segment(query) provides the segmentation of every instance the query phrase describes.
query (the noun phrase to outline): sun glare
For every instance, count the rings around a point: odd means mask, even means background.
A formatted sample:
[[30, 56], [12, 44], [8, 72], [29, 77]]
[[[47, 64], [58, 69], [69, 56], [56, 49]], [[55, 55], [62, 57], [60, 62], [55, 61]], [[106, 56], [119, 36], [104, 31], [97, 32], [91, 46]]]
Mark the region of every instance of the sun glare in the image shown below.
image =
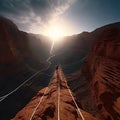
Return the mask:
[[56, 19], [52, 21], [50, 21], [47, 25], [46, 24], [42, 33], [46, 36], [47, 36], [53, 41], [57, 43], [59, 43], [63, 42], [64, 39], [61, 39], [65, 36], [69, 36], [73, 34], [74, 33], [76, 33], [77, 28], [72, 24], [68, 21], [61, 19]]
[[52, 38], [51, 39], [51, 40], [58, 41], [64, 36], [64, 29], [63, 29], [59, 26], [54, 26], [49, 28], [47, 33], [48, 37]]

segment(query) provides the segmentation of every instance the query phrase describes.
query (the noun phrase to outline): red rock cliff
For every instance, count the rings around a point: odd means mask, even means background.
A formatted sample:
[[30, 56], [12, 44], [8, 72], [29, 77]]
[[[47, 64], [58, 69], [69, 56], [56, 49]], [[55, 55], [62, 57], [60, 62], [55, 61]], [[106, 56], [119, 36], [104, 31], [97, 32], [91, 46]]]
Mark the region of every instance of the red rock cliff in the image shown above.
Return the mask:
[[[36, 37], [32, 37], [27, 33], [20, 31], [14, 23], [6, 18], [0, 17], [0, 97], [1, 97], [7, 94], [13, 90], [21, 84], [26, 80], [32, 76], [37, 70], [40, 70], [45, 67], [45, 63], [40, 61], [33, 53], [30, 47], [29, 41], [30, 43], [30, 37], [31, 39], [31, 41], [36, 41]], [[32, 98], [35, 93], [36, 89], [38, 89], [37, 85], [32, 86], [26, 85], [19, 89], [19, 92], [11, 95], [9, 99], [5, 102], [2, 102], [0, 105], [0, 119], [7, 120], [5, 119], [10, 119], [11, 115], [12, 116], [20, 109]], [[38, 50], [38, 51], [42, 51], [42, 54], [46, 54], [45, 50], [43, 49], [46, 49], [42, 47], [41, 40], [39, 39]], [[34, 81], [36, 81], [36, 85], [38, 81], [39, 82], [37, 78], [35, 78]], [[39, 84], [39, 89], [44, 86], [43, 85], [42, 83], [40, 86]], [[15, 104], [11, 106], [11, 101]], [[41, 54], [38, 55], [41, 57]]]
[[82, 70], [83, 75], [86, 76], [86, 79], [89, 80], [92, 94], [93, 98], [93, 100], [97, 106], [100, 112], [101, 112], [101, 116], [103, 116], [103, 119], [108, 120], [120, 120], [120, 23], [115, 23], [117, 24], [112, 24], [98, 29], [91, 33], [95, 36], [96, 41], [95, 39], [91, 52], [88, 55], [86, 61], [86, 62], [83, 67]]

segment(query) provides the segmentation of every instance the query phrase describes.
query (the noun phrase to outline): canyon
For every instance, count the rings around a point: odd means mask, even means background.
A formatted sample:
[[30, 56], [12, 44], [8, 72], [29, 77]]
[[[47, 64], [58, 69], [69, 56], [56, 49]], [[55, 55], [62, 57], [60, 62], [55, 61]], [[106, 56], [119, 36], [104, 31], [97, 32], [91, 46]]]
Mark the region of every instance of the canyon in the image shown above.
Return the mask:
[[[120, 23], [115, 23], [104, 26], [95, 30], [91, 32], [85, 32], [75, 35], [62, 38], [64, 42], [60, 44], [56, 44], [54, 48], [54, 52], [55, 56], [50, 59], [51, 63], [49, 69], [46, 69], [48, 65], [46, 59], [49, 58], [49, 53], [52, 42], [47, 37], [24, 32], [19, 30], [15, 24], [11, 21], [5, 18], [0, 17], [0, 80], [0, 97], [3, 96], [13, 90], [28, 79], [29, 81], [27, 82], [16, 91], [12, 94], [11, 94], [4, 100], [0, 104], [0, 119], [7, 120], [13, 118], [14, 120], [21, 119], [27, 120], [34, 109], [39, 100], [43, 96], [45, 88], [49, 88], [47, 92], [44, 96], [44, 100], [42, 105], [36, 112], [34, 119], [36, 120], [40, 118], [44, 120], [51, 119], [57, 119], [57, 109], [55, 109], [57, 105], [58, 87], [57, 88], [58, 80], [57, 76], [65, 76], [61, 80], [65, 78], [70, 90], [79, 106], [79, 107], [86, 119], [91, 120], [120, 120], [120, 80], [119, 82], [120, 76]], [[64, 81], [61, 84], [61, 107], [64, 108], [61, 112], [61, 116], [64, 117], [64, 112], [68, 118], [72, 120], [81, 119], [81, 118], [75, 116], [79, 116], [74, 105], [72, 100], [68, 94], [68, 89], [64, 85]], [[52, 79], [53, 82], [48, 86], [48, 82]], [[61, 65], [57, 71], [56, 69], [56, 65]], [[60, 75], [62, 71], [64, 75]], [[38, 71], [43, 71], [42, 73]], [[60, 71], [57, 73], [55, 72]]]

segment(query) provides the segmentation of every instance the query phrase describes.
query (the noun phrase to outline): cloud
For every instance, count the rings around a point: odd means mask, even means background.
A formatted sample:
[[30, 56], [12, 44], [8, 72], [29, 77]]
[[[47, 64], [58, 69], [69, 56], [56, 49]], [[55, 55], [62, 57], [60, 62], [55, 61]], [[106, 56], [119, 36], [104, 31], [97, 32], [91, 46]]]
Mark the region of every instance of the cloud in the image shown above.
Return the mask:
[[42, 30], [46, 23], [46, 26], [50, 21], [59, 16], [63, 14], [72, 4], [75, 0], [0, 0], [0, 14], [14, 21], [18, 26], [21, 30], [30, 31], [30, 32], [34, 32], [35, 27], [39, 27], [39, 30]]

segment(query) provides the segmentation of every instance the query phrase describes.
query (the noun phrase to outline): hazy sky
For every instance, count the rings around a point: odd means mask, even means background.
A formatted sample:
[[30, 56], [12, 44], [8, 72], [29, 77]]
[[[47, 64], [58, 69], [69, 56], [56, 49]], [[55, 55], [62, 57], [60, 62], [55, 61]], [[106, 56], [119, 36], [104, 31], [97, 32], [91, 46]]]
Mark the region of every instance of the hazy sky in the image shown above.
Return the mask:
[[103, 25], [115, 22], [119, 22], [120, 20], [120, 0], [0, 0], [0, 14], [14, 21], [21, 30], [29, 32], [38, 33], [44, 34], [49, 27], [52, 26], [59, 26], [63, 27], [66, 32], [66, 35], [68, 35], [82, 32], [83, 31], [91, 31]]

